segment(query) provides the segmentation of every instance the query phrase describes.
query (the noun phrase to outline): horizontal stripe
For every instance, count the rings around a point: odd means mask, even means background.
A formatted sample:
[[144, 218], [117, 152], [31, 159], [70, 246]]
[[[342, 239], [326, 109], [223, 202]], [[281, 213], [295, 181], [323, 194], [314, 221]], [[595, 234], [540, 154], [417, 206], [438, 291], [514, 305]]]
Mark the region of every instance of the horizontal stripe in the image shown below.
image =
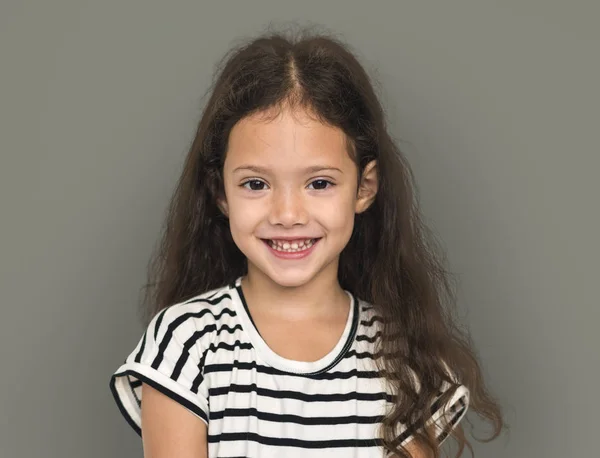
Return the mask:
[[363, 326], [369, 328], [367, 327], [372, 327], [376, 322], [380, 322], [383, 323], [383, 321], [382, 317], [375, 315], [368, 320], [361, 320], [360, 323]]
[[357, 335], [356, 340], [359, 341], [366, 341], [370, 343], [374, 343], [381, 335], [381, 332], [379, 331], [372, 336], [361, 335]]
[[290, 423], [308, 426], [352, 424], [374, 424], [382, 420], [382, 415], [374, 416], [361, 416], [357, 415], [341, 417], [312, 417], [308, 418], [297, 415], [287, 414], [277, 414], [259, 411], [257, 408], [237, 409], [232, 409], [210, 412], [209, 416], [210, 420], [220, 420], [229, 417], [255, 417], [260, 420], [268, 421], [278, 423]]
[[306, 402], [332, 402], [355, 401], [373, 401], [384, 400], [392, 402], [392, 396], [384, 392], [372, 393], [363, 393], [353, 392], [349, 393], [321, 394], [309, 394], [295, 391], [285, 390], [273, 390], [259, 387], [255, 384], [245, 385], [233, 384], [218, 388], [209, 388], [209, 396], [218, 396], [227, 395], [231, 393], [255, 393], [259, 396], [268, 397], [276, 399], [291, 399], [300, 400]]
[[239, 433], [224, 433], [216, 435], [208, 435], [208, 443], [235, 441], [256, 442], [265, 445], [285, 447], [290, 447], [312, 449], [343, 448], [343, 447], [352, 448], [375, 447], [381, 446], [381, 441], [378, 439], [340, 439], [313, 441], [296, 439], [270, 437], [248, 432], [243, 432]]
[[380, 374], [376, 371], [363, 371], [355, 369], [348, 371], [338, 371], [321, 373], [313, 375], [311, 374], [294, 374], [285, 372], [271, 367], [258, 364], [254, 361], [246, 362], [235, 361], [234, 363], [216, 364], [207, 364], [204, 369], [205, 374], [216, 372], [230, 372], [234, 370], [256, 370], [256, 372], [272, 375], [307, 378], [318, 380], [327, 380], [346, 379], [354, 377], [369, 379], [370, 378], [378, 378]]
[[[234, 349], [247, 350], [253, 350], [254, 348], [250, 342], [242, 342], [237, 338], [233, 343], [224, 342], [220, 342], [217, 344], [211, 343], [206, 351], [213, 354], [220, 350], [225, 350], [231, 352], [233, 356], [237, 356]], [[355, 350], [350, 350], [345, 355], [343, 359], [355, 358], [360, 359], [377, 359], [381, 355], [371, 353], [367, 351], [358, 352]], [[187, 349], [192, 346], [186, 342], [184, 348]], [[196, 339], [193, 335], [194, 339], [190, 338], [190, 341]], [[252, 362], [250, 358], [247, 362]], [[225, 357], [222, 353], [220, 356]]]

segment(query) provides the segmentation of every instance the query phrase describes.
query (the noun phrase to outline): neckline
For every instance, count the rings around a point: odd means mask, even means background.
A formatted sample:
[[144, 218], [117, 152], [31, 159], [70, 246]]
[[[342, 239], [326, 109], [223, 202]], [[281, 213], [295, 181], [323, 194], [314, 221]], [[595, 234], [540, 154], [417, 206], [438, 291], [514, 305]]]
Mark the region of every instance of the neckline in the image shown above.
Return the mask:
[[232, 295], [232, 300], [243, 329], [246, 333], [250, 341], [262, 359], [272, 367], [286, 373], [312, 375], [326, 372], [339, 363], [351, 347], [355, 339], [359, 318], [359, 301], [351, 292], [344, 290], [351, 300], [349, 314], [342, 335], [331, 351], [317, 361], [298, 361], [282, 357], [269, 347], [260, 334], [250, 314], [248, 306], [241, 287], [241, 276], [231, 285]]

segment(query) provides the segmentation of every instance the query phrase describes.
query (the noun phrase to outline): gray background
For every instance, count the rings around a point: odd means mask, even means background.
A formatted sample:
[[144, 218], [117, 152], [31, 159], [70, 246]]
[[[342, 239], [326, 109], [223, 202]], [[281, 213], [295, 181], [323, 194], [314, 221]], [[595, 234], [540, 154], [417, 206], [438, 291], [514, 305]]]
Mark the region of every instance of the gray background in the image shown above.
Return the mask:
[[599, 7], [597, 1], [474, 1], [318, 2], [82, 1], [2, 1], [0, 8], [0, 284], [3, 308], [0, 323], [0, 457], [141, 457], [141, 441], [122, 418], [108, 391], [109, 377], [137, 342], [143, 330], [135, 312], [148, 258], [156, 240], [167, 203], [192, 138], [216, 60], [234, 43], [276, 21], [321, 24], [341, 34], [355, 49], [370, 73], [378, 80], [392, 131], [414, 166], [425, 216], [445, 244], [451, 268], [458, 276], [462, 320], [469, 325], [490, 386], [504, 407], [512, 433], [488, 445], [475, 442], [476, 456], [489, 458], [599, 456], [593, 437], [598, 410], [598, 347], [599, 214], [598, 153], [600, 121]]

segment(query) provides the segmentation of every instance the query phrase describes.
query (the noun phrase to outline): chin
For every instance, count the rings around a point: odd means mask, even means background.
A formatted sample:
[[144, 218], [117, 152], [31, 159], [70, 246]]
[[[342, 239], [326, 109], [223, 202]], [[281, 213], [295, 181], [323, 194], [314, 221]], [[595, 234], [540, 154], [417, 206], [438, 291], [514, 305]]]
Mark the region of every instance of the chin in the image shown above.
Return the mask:
[[288, 288], [294, 288], [303, 286], [313, 280], [318, 273], [312, 270], [308, 271], [305, 269], [282, 269], [278, 271], [273, 270], [277, 268], [273, 266], [260, 266], [260, 264], [254, 264], [253, 270], [261, 276], [263, 276], [278, 286]]
[[273, 275], [265, 273], [272, 281], [280, 286], [285, 287], [299, 287], [304, 285], [309, 282], [314, 277], [314, 273], [300, 272], [280, 272]]

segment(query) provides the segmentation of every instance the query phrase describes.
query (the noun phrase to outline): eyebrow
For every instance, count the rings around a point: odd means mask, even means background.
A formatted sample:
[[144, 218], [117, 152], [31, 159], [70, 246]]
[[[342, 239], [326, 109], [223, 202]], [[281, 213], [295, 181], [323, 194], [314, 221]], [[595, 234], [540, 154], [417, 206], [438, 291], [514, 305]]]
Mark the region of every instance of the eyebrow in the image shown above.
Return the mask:
[[[343, 173], [343, 172], [340, 168], [323, 165], [316, 165], [307, 167], [302, 170], [306, 173], [313, 173], [323, 171], [325, 170], [336, 171]], [[234, 169], [232, 173], [239, 171], [246, 170], [252, 171], [258, 173], [267, 174], [269, 173], [269, 169], [253, 165], [242, 165]]]

